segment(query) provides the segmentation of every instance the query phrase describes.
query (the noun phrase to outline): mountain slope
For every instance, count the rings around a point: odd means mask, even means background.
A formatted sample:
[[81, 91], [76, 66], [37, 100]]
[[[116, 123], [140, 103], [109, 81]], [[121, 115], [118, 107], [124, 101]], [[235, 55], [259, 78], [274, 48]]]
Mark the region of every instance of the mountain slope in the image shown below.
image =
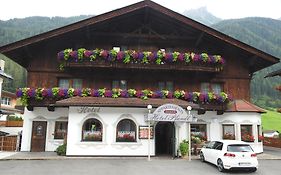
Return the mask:
[[[281, 59], [281, 21], [267, 18], [260, 18], [257, 17], [253, 18], [248, 18], [229, 20], [225, 20], [218, 23], [212, 26], [214, 28], [222, 32], [243, 42], [275, 56]], [[280, 93], [273, 88], [281, 83], [281, 79], [279, 77], [267, 78], [265, 80], [264, 76], [271, 72], [275, 70], [281, 69], [281, 62], [270, 67], [257, 72], [255, 74], [251, 83], [251, 87], [252, 97], [253, 102], [263, 107], [269, 106], [274, 107], [278, 107], [281, 103]]]
[[213, 15], [209, 12], [208, 12], [206, 7], [200, 7], [202, 8], [187, 10], [189, 11], [184, 11], [183, 14], [184, 15], [199, 22], [208, 26], [212, 25], [221, 21], [221, 19], [216, 17], [216, 16]]
[[0, 46], [13, 42], [26, 38], [45, 32], [50, 30], [70, 24], [90, 17], [92, 16], [88, 16], [82, 15], [84, 16], [78, 16], [66, 18], [62, 17], [55, 17], [51, 18], [47, 17], [31, 17], [20, 19], [13, 19], [5, 21], [0, 21]]

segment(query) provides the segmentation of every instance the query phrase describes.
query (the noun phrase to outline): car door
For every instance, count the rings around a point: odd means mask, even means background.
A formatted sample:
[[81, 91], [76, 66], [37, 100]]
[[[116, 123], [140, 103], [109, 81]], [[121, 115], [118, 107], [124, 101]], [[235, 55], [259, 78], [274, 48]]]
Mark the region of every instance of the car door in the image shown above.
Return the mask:
[[207, 145], [206, 146], [204, 149], [204, 152], [203, 152], [205, 160], [209, 162], [210, 162], [211, 158], [210, 155], [211, 157], [212, 148], [215, 143], [216, 142], [212, 141]]
[[212, 149], [212, 151], [210, 153], [211, 160], [210, 162], [214, 164], [217, 164], [217, 161], [220, 156], [222, 153], [223, 143], [218, 141], [216, 141], [213, 146]]

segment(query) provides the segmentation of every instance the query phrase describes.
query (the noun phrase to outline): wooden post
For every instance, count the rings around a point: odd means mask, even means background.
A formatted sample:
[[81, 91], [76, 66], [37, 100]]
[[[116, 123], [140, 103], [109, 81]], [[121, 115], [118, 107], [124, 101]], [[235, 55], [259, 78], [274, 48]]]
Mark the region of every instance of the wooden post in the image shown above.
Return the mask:
[[3, 151], [4, 141], [4, 136], [1, 136], [1, 151]]

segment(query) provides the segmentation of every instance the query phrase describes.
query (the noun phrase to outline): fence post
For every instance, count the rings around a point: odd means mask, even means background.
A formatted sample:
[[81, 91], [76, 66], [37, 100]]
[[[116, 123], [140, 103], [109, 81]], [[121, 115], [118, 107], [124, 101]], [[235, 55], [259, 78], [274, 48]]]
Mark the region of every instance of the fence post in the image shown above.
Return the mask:
[[1, 151], [3, 151], [4, 143], [4, 136], [1, 136]]

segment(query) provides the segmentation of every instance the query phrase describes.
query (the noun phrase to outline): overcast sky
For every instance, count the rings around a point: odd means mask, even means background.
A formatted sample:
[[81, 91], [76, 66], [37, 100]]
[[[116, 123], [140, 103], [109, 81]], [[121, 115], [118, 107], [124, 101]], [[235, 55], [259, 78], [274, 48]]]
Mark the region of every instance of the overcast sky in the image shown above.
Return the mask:
[[[22, 18], [32, 16], [49, 16], [47, 17], [61, 16], [65, 17], [83, 15], [96, 15], [132, 4], [141, 0], [1, 0], [0, 20], [6, 20], [14, 18]], [[158, 3], [175, 11], [181, 13], [185, 10], [194, 9], [205, 6], [209, 12], [218, 17], [224, 19], [248, 17], [258, 16], [259, 17], [268, 17], [276, 19], [281, 17], [281, 0], [154, 0], [154, 2]]]

